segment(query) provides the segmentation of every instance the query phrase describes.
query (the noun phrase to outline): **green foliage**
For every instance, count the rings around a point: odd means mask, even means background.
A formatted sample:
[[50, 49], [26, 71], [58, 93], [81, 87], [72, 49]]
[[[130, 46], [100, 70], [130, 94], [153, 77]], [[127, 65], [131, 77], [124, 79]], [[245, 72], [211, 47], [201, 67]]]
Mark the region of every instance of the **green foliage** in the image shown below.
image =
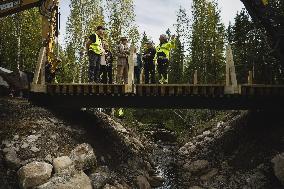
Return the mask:
[[140, 46], [140, 53], [143, 53], [145, 49], [146, 42], [150, 41], [149, 40], [147, 35], [145, 31], [144, 31], [142, 35], [141, 45]]
[[180, 36], [177, 36], [175, 47], [172, 52], [171, 55], [171, 61], [169, 69], [169, 83], [182, 83], [183, 81], [183, 73], [184, 55], [184, 47], [181, 42], [180, 40]]
[[108, 10], [107, 15], [108, 13], [109, 27], [109, 40], [110, 48], [115, 51], [120, 41], [120, 37], [127, 36], [132, 44], [137, 45], [138, 42], [140, 38], [139, 33], [137, 27], [134, 22], [135, 22], [135, 20], [134, 5], [133, 0], [108, 0], [107, 3]]
[[239, 83], [246, 83], [248, 74], [249, 71], [253, 71], [254, 82], [257, 83], [265, 84], [282, 83], [283, 75], [283, 68], [279, 62], [274, 56], [273, 51], [268, 44], [266, 39], [266, 35], [264, 29], [259, 25], [252, 22], [246, 10], [243, 10], [235, 16], [235, 24], [228, 29], [229, 36], [228, 37], [228, 41], [232, 44], [234, 59], [236, 67], [237, 78]]
[[41, 46], [41, 18], [39, 13], [37, 9], [33, 9], [26, 11], [10, 16], [4, 18], [0, 18], [0, 66], [16, 71], [18, 69], [33, 72], [35, 68], [38, 56], [39, 50]]
[[224, 25], [220, 22], [220, 14], [217, 7], [217, 3], [209, 1], [203, 0], [193, 0], [192, 10], [193, 20], [192, 29], [192, 33], [190, 49], [190, 60], [188, 63], [186, 72], [192, 76], [194, 75], [194, 70], [198, 70], [198, 74], [200, 83], [221, 83], [224, 79], [225, 62], [224, 55], [224, 51], [225, 29]]

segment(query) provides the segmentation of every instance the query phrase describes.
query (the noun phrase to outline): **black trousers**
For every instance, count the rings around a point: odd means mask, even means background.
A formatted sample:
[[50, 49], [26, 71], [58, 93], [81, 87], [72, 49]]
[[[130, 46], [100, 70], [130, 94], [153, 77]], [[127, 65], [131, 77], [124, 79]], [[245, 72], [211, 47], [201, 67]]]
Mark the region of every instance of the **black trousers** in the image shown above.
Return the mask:
[[[167, 59], [159, 59], [157, 60], [157, 64], [158, 78], [160, 83], [161, 83], [162, 85], [165, 81], [167, 84], [168, 80], [168, 74], [169, 60]], [[162, 77], [163, 79], [162, 83], [161, 82], [161, 81]]]
[[144, 67], [145, 80], [145, 84], [149, 84], [149, 80], [151, 84], [154, 84], [155, 82], [155, 65], [153, 61], [149, 62], [145, 62]]
[[101, 69], [102, 81], [101, 79], [102, 83], [107, 84], [112, 84], [113, 80], [112, 73], [112, 65], [101, 65]]
[[89, 82], [94, 82], [99, 83], [100, 81], [100, 67], [101, 55], [95, 53], [91, 51], [89, 51]]
[[135, 82], [134, 80], [135, 84], [140, 84], [140, 78], [141, 70], [138, 66], [134, 66], [134, 78]]

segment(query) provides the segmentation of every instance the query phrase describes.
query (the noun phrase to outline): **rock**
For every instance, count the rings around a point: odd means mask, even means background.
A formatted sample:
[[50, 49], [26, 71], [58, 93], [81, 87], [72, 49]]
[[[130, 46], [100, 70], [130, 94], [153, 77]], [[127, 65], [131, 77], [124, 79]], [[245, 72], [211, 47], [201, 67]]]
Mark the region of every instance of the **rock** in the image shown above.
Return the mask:
[[30, 150], [35, 153], [40, 151], [40, 149], [34, 146], [32, 146]]
[[212, 133], [209, 131], [204, 131], [203, 134], [203, 136], [208, 136]]
[[161, 177], [157, 176], [151, 176], [153, 177], [149, 177], [149, 182], [151, 186], [152, 187], [156, 188], [157, 187], [162, 187], [164, 182], [165, 182], [165, 179]]
[[202, 187], [198, 186], [193, 186], [188, 189], [204, 189]]
[[54, 140], [57, 139], [57, 135], [55, 134], [53, 135], [51, 135], [50, 138]]
[[2, 151], [5, 153], [9, 153], [7, 152], [11, 151], [11, 148], [4, 148]]
[[92, 174], [88, 177], [90, 178], [94, 189], [99, 189], [106, 185], [108, 181], [110, 176], [110, 172], [108, 168], [109, 167], [104, 166], [99, 168], [98, 168], [95, 173]]
[[18, 173], [20, 185], [24, 189], [37, 186], [44, 183], [48, 181], [48, 180], [51, 176], [53, 166], [49, 164], [44, 162], [33, 162], [26, 165], [19, 169]]
[[53, 163], [53, 159], [51, 155], [49, 154], [43, 159], [46, 161], [50, 163]]
[[82, 172], [77, 173], [73, 175], [63, 175], [59, 176], [59, 175], [54, 177], [48, 182], [42, 185], [37, 187], [37, 189], [92, 189], [92, 187], [91, 182], [89, 178], [85, 173], [81, 171]]
[[[9, 144], [11, 143], [7, 140], [3, 140], [2, 143], [3, 146], [4, 144], [7, 148], [8, 143]], [[11, 145], [10, 144], [10, 146], [11, 146]]]
[[116, 189], [118, 188], [109, 184], [107, 184], [102, 188], [105, 189]]
[[55, 123], [53, 124], [60, 122], [56, 119], [54, 118], [50, 118], [49, 116], [48, 120], [53, 123]]
[[251, 174], [247, 180], [246, 178], [247, 185], [248, 183], [248, 188], [259, 189], [266, 188], [267, 184], [268, 183], [267, 180], [266, 176], [262, 173], [258, 171], [256, 172], [252, 175]]
[[201, 176], [200, 179], [203, 181], [207, 181], [214, 177], [214, 176], [218, 174], [218, 170], [217, 169], [213, 169], [206, 174]]
[[21, 145], [22, 150], [23, 149], [24, 149], [30, 146], [29, 145], [29, 144], [25, 142]]
[[189, 164], [190, 163], [185, 164], [184, 167], [186, 169], [193, 174], [199, 173], [197, 174], [202, 174], [207, 171], [207, 170], [209, 167], [209, 162], [206, 160], [198, 160], [196, 161], [195, 161]]
[[107, 184], [102, 188], [104, 189], [131, 189], [126, 183], [122, 184], [121, 184], [116, 181], [115, 182], [113, 185]]
[[21, 160], [18, 158], [17, 153], [13, 148], [9, 148], [11, 149], [7, 149], [7, 151], [5, 155], [5, 160], [8, 165], [12, 167], [19, 167], [21, 164]]
[[28, 136], [26, 140], [27, 140], [27, 142], [31, 143], [37, 141], [35, 140], [39, 140], [37, 139], [42, 135], [31, 135], [29, 136]]
[[151, 189], [150, 183], [148, 181], [146, 177], [142, 176], [138, 176], [136, 179], [137, 188], [140, 189]]
[[15, 135], [13, 138], [14, 140], [18, 140], [19, 139], [19, 135]]
[[60, 172], [65, 169], [66, 169], [72, 165], [73, 163], [71, 159], [67, 156], [63, 156], [61, 157], [55, 158], [53, 161], [53, 166], [55, 170], [56, 173]]
[[274, 173], [275, 175], [282, 184], [283, 186], [284, 184], [284, 153], [277, 155], [270, 161], [273, 163], [273, 167]]
[[120, 184], [115, 185], [115, 186], [108, 184], [107, 184], [102, 188], [105, 189], [128, 189], [128, 188], [123, 186]]
[[78, 168], [84, 170], [92, 169], [96, 167], [97, 163], [96, 157], [94, 153], [93, 148], [88, 144], [84, 143], [79, 145], [74, 149], [73, 149], [70, 155], [71, 160], [75, 163], [77, 169]]

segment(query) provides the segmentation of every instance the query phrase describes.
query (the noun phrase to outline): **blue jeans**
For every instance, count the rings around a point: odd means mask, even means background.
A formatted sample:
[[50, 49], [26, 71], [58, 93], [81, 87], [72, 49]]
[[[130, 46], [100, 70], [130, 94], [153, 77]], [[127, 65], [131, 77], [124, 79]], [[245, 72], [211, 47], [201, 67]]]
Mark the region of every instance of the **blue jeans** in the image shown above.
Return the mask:
[[90, 51], [89, 54], [89, 82], [94, 82], [99, 83], [100, 81], [100, 67], [101, 55], [95, 53]]

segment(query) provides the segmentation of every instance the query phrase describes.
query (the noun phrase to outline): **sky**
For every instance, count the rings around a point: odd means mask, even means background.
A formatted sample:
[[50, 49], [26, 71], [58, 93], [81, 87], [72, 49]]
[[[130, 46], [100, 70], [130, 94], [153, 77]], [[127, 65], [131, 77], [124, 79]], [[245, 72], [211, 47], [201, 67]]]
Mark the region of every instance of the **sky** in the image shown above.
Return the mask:
[[[140, 33], [146, 31], [147, 35], [151, 37], [157, 43], [160, 34], [164, 33], [169, 27], [171, 31], [174, 31], [174, 26], [173, 26], [176, 22], [176, 14], [180, 6], [186, 9], [189, 14], [190, 12], [192, 0], [134, 0], [136, 17], [136, 22], [139, 27]], [[221, 11], [221, 15], [222, 21], [228, 27], [229, 21], [233, 22], [235, 15], [239, 11], [244, 7], [240, 0], [218, 0], [218, 4]], [[61, 28], [60, 32], [59, 43], [64, 46], [64, 36], [67, 19], [70, 12], [69, 5], [71, 0], [63, 0], [60, 5], [61, 13]]]

